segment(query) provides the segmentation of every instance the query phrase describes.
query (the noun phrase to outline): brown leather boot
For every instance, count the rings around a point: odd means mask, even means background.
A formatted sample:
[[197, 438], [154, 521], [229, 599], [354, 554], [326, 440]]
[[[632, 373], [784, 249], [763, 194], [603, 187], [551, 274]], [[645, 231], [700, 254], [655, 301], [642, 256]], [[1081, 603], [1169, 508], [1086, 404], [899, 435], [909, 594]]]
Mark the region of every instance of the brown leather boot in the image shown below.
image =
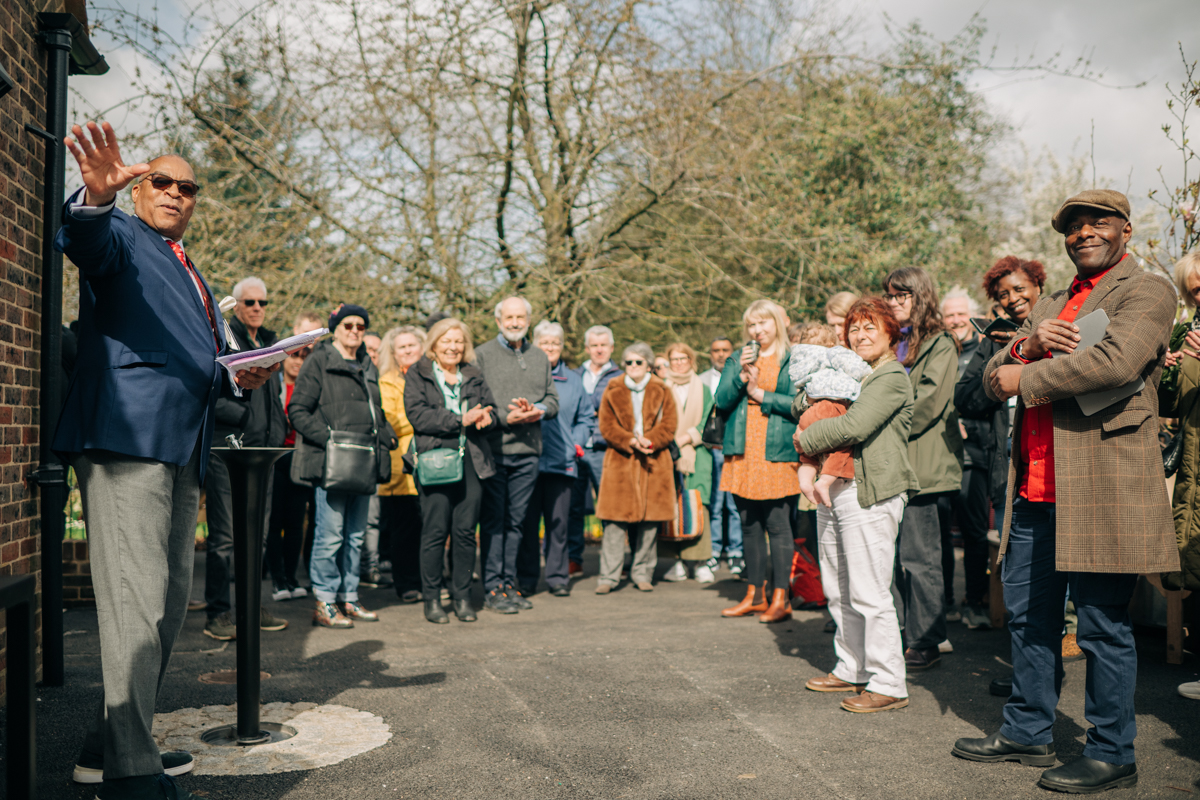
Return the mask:
[[791, 619], [792, 613], [787, 589], [777, 588], [773, 591], [769, 608], [757, 618], [760, 623], [773, 623]]
[[766, 600], [765, 583], [760, 586], [750, 586], [744, 599], [735, 606], [725, 609], [720, 613], [725, 617], [738, 617], [762, 613], [768, 610], [768, 604]]

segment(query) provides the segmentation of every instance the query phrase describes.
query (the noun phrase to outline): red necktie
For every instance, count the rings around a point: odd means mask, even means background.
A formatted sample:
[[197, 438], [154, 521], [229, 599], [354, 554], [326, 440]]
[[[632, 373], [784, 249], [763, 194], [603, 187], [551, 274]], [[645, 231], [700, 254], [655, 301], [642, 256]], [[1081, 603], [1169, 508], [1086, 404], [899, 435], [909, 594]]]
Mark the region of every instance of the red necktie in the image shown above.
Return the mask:
[[206, 310], [212, 331], [217, 351], [220, 351], [220, 341], [215, 317], [209, 296], [199, 276], [191, 262], [185, 255], [181, 245], [177, 242], [168, 240], [169, 245], [189, 274], [201, 296]]

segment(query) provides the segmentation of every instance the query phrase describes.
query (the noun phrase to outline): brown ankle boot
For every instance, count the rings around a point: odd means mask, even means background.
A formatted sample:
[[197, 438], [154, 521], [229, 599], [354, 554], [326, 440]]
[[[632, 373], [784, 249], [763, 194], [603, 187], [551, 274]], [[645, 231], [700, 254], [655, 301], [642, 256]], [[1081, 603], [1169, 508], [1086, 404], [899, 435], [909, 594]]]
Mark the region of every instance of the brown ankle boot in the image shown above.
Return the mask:
[[787, 589], [777, 588], [773, 592], [769, 608], [757, 618], [760, 623], [773, 623], [791, 619], [792, 613]]
[[744, 599], [735, 606], [725, 609], [720, 613], [725, 617], [738, 617], [753, 614], [762, 613], [768, 610], [764, 584], [760, 586], [750, 586]]

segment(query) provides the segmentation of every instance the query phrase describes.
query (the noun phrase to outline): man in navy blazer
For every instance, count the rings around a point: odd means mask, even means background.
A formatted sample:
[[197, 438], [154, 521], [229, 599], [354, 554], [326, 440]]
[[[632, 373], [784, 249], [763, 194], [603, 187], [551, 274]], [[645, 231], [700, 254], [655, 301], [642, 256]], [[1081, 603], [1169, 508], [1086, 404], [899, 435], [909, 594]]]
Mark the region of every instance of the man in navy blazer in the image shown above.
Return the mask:
[[[72, 776], [79, 783], [102, 783], [99, 798], [195, 798], [168, 778], [193, 769], [189, 753], [159, 753], [151, 732], [157, 690], [185, 616], [192, 575], [192, 553], [199, 496], [219, 395], [262, 386], [270, 371], [259, 369], [239, 372], [233, 385], [214, 359], [227, 350], [217, 300], [182, 248], [182, 238], [195, 207], [199, 187], [189, 163], [177, 156], [162, 156], [147, 164], [123, 165], [112, 126], [87, 123], [90, 140], [77, 124], [64, 142], [78, 162], [85, 188], [68, 199], [56, 245], [80, 270], [79, 355], [52, 447], [74, 466], [81, 490], [99, 624], [104, 695]], [[131, 183], [135, 217], [115, 209], [116, 194]]]

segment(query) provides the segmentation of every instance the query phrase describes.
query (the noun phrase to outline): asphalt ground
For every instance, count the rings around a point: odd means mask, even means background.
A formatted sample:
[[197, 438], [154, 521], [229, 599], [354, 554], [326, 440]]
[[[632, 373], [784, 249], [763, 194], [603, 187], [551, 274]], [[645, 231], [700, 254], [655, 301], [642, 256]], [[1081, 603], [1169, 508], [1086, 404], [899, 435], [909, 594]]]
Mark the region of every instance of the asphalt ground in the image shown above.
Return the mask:
[[[626, 584], [608, 596], [594, 595], [595, 578], [578, 580], [569, 599], [536, 594], [532, 610], [506, 616], [480, 610], [478, 623], [426, 623], [420, 605], [401, 605], [391, 589], [365, 590], [362, 601], [382, 619], [347, 631], [312, 628], [309, 600], [268, 603], [271, 612], [290, 621], [287, 631], [262, 634], [263, 701], [338, 703], [381, 716], [394, 734], [381, 748], [319, 770], [247, 777], [183, 776], [181, 784], [202, 797], [325, 800], [380, 798], [606, 798], [805, 798], [1046, 798], [1054, 795], [1035, 786], [1041, 768], [961, 761], [949, 754], [956, 737], [988, 735], [999, 727], [1002, 700], [987, 694], [989, 680], [1007, 674], [1008, 638], [1004, 631], [971, 631], [958, 622], [949, 626], [955, 652], [943, 657], [941, 667], [909, 676], [911, 705], [899, 711], [855, 715], [839, 709], [841, 695], [806, 691], [804, 681], [833, 667], [833, 650], [821, 612], [798, 612], [793, 621], [767, 626], [752, 618], [724, 619], [718, 612], [744, 593], [746, 586], [720, 571], [716, 585], [661, 582], [647, 595]], [[1182, 667], [1167, 665], [1161, 631], [1139, 634], [1140, 665], [1137, 696], [1139, 786], [1106, 794], [1110, 798], [1200, 796], [1200, 704], [1177, 696], [1176, 684], [1200, 678], [1200, 661], [1193, 657]], [[91, 799], [89, 789], [69, 783], [70, 771], [100, 689], [99, 646], [93, 609], [66, 613], [66, 687], [39, 689], [39, 777], [42, 798]], [[235, 687], [199, 683], [199, 674], [234, 668], [234, 650], [203, 635], [204, 613], [191, 613], [177, 646], [159, 700], [159, 711], [235, 702]], [[1059, 757], [1070, 761], [1082, 752], [1085, 661], [1069, 663], [1055, 734]], [[588, 547], [585, 568], [595, 575], [599, 548]]]

